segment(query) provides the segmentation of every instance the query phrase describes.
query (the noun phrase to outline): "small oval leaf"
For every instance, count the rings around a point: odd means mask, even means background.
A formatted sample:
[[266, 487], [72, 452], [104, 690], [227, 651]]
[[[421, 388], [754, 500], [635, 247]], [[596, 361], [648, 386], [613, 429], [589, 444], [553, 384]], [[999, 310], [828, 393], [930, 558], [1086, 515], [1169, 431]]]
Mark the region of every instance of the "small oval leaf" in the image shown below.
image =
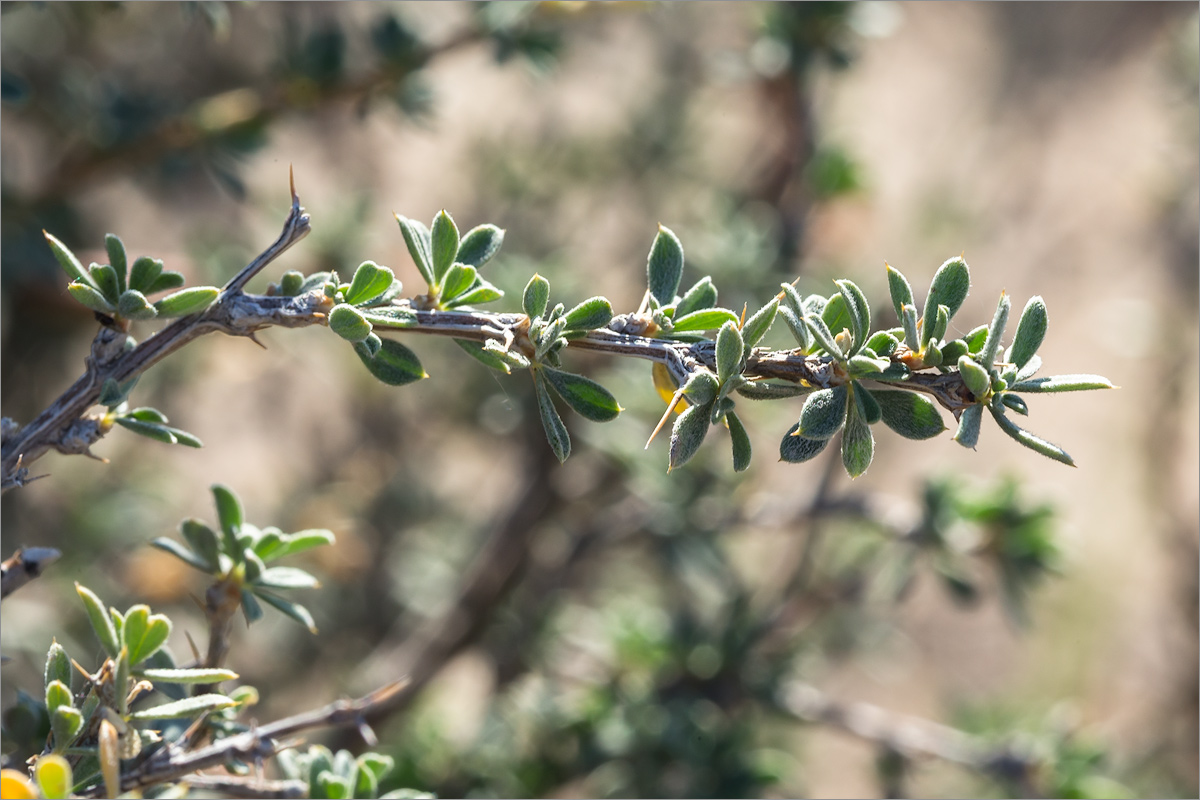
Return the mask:
[[880, 408], [882, 421], [896, 433], [908, 439], [923, 440], [935, 437], [946, 429], [936, 405], [921, 394], [909, 391], [869, 390]]
[[416, 355], [409, 349], [395, 340], [384, 339], [378, 352], [372, 358], [366, 351], [365, 345], [361, 342], [354, 345], [356, 353], [372, 375], [385, 384], [396, 386], [405, 385], [428, 377]]
[[441, 295], [443, 300], [448, 301], [456, 298], [471, 288], [477, 280], [477, 272], [475, 267], [455, 262], [449, 269], [442, 280]]
[[100, 599], [89, 589], [76, 582], [75, 587], [77, 592], [84, 604], [89, 620], [96, 635], [101, 644], [110, 657], [116, 658], [120, 651], [120, 643], [115, 626], [111, 618]]
[[415, 265], [425, 281], [431, 288], [436, 282], [432, 267], [433, 261], [431, 251], [431, 232], [420, 221], [413, 220], [398, 214], [393, 214], [399, 225], [408, 250]]
[[193, 287], [168, 295], [153, 304], [159, 316], [170, 317], [184, 316], [201, 311], [209, 307], [219, 294], [219, 288], [210, 287]]
[[695, 311], [676, 318], [673, 322], [673, 332], [704, 331], [718, 329], [726, 323], [736, 324], [739, 318], [733, 312], [722, 308], [710, 308]]
[[443, 209], [435, 218], [431, 227], [431, 248], [433, 275], [436, 283], [440, 284], [442, 280], [454, 262], [459, 248], [459, 232], [451, 216]]
[[349, 288], [345, 294], [345, 302], [352, 305], [359, 305], [372, 302], [384, 294], [391, 286], [394, 280], [394, 273], [389, 268], [381, 266], [373, 261], [363, 261], [356, 270]]
[[605, 297], [596, 296], [582, 302], [567, 312], [563, 318], [565, 323], [564, 331], [588, 331], [606, 326], [613, 318], [613, 308]]
[[827, 439], [833, 436], [841, 427], [846, 418], [847, 410], [848, 392], [845, 384], [829, 389], [824, 389], [813, 392], [807, 397], [801, 413], [797, 435], [813, 439]]
[[68, 292], [74, 299], [93, 311], [97, 311], [106, 314], [113, 314], [116, 310], [115, 305], [108, 301], [101, 292], [89, 284], [74, 282], [67, 287]]
[[149, 293], [150, 289], [163, 271], [163, 261], [143, 256], [135, 260], [130, 271], [127, 288], [136, 290], [145, 293]]
[[522, 305], [524, 312], [530, 318], [542, 317], [545, 313], [549, 298], [549, 282], [540, 275], [535, 273], [526, 286], [523, 294]]
[[342, 338], [353, 343], [359, 343], [366, 339], [372, 332], [371, 322], [357, 309], [350, 305], [344, 304], [339, 304], [329, 314], [329, 327], [335, 333]]
[[718, 292], [710, 277], [706, 276], [699, 281], [685, 293], [675, 308], [675, 316], [677, 320], [697, 311], [715, 307], [718, 299]]
[[669, 449], [669, 459], [668, 472], [686, 463], [696, 454], [708, 431], [710, 424], [710, 416], [713, 404], [711, 403], [691, 406], [678, 415], [673, 426]]
[[810, 460], [822, 452], [829, 443], [830, 439], [811, 439], [798, 435], [799, 424], [797, 423], [790, 428], [781, 441], [780, 450], [780, 460], [790, 463], [801, 463]]
[[1047, 308], [1041, 296], [1033, 296], [1027, 303], [1023, 311], [1016, 330], [1009, 355], [1009, 359], [1021, 370], [1032, 359], [1043, 341], [1047, 328]]
[[596, 382], [588, 378], [549, 367], [542, 367], [541, 370], [549, 383], [560, 397], [578, 413], [588, 419], [597, 422], [606, 422], [616, 418], [622, 409], [609, 391]]
[[651, 295], [657, 302], [660, 307], [668, 305], [674, 301], [681, 280], [684, 264], [684, 253], [681, 243], [671, 230], [661, 225], [650, 250], [647, 264], [648, 286]]
[[458, 248], [456, 259], [460, 263], [474, 267], [478, 269], [492, 259], [501, 246], [504, 238], [505, 231], [492, 224], [483, 224], [472, 229], [463, 236]]
[[570, 437], [562, 420], [552, 402], [543, 372], [539, 370], [534, 372], [534, 381], [540, 416], [549, 443], [560, 463], [565, 462], [566, 458], [570, 455], [571, 447]]
[[752, 449], [749, 436], [744, 426], [736, 414], [730, 410], [725, 417], [731, 437], [733, 456], [734, 472], [741, 472], [748, 468], [751, 461]]
[[120, 296], [116, 311], [123, 317], [133, 320], [142, 320], [154, 318], [157, 314], [157, 310], [140, 291], [128, 289]]
[[235, 706], [236, 702], [225, 695], [217, 694], [204, 694], [134, 712], [129, 716], [129, 720], [190, 719], [214, 711]]

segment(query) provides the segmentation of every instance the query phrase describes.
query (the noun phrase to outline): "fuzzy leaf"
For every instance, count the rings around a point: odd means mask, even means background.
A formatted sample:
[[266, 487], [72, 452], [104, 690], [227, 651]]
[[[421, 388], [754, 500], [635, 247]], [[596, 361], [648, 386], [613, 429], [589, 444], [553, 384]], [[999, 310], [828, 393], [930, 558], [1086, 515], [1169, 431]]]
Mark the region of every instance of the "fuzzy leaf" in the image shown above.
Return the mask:
[[118, 281], [118, 296], [126, 287], [126, 280], [128, 269], [126, 251], [120, 238], [113, 234], [107, 234], [105, 238], [106, 251], [109, 257], [109, 262], [116, 274]]
[[418, 325], [419, 319], [416, 311], [408, 307], [391, 306], [379, 308], [367, 308], [360, 311], [363, 317], [374, 327], [379, 327], [399, 329], [409, 328]]
[[130, 271], [127, 288], [132, 289], [148, 294], [151, 287], [163, 272], [163, 261], [143, 256], [135, 260]]
[[775, 318], [779, 303], [779, 299], [772, 299], [769, 303], [751, 316], [740, 329], [744, 343], [744, 355], [748, 355], [751, 349], [760, 341], [770, 328]]
[[994, 362], [999, 351], [1001, 339], [1005, 330], [1007, 319], [1011, 306], [1011, 302], [1006, 293], [1002, 293], [995, 313], [978, 360], [985, 368], [990, 369]]
[[1005, 392], [999, 397], [1004, 406], [1024, 416], [1028, 416], [1028, 407], [1024, 400], [1018, 395], [1009, 392]]
[[184, 285], [186, 281], [182, 273], [164, 270], [159, 273], [145, 291], [144, 294], [148, 295], [163, 291], [167, 291], [178, 288]]
[[1072, 374], [1068, 375], [1050, 376], [1020, 381], [1009, 389], [1013, 391], [1029, 393], [1051, 393], [1114, 388], [1113, 384], [1107, 379], [1101, 376], [1084, 374]]
[[[832, 336], [836, 336], [843, 330], [849, 330], [852, 336], [857, 323], [845, 299], [839, 292], [829, 298], [819, 316]], [[856, 337], [855, 344], [859, 343]]]
[[826, 351], [829, 355], [838, 360], [844, 359], [844, 354], [834, 339], [833, 335], [821, 317], [806, 315], [804, 320], [818, 345]]
[[361, 263], [355, 272], [349, 288], [345, 293], [345, 302], [352, 305], [360, 305], [372, 302], [388, 291], [395, 279], [394, 273], [388, 268], [369, 260]]
[[[42, 797], [48, 800], [58, 800], [69, 797], [74, 785], [72, 768], [70, 762], [62, 756], [57, 754], [49, 754], [38, 757], [34, 767], [34, 777]], [[81, 716], [78, 721], [82, 724]], [[60, 738], [56, 735], [56, 742]]]
[[945, 430], [945, 425], [935, 404], [927, 398], [917, 392], [905, 391], [869, 390], [881, 409], [881, 419], [893, 431], [906, 438], [916, 440], [923, 440], [935, 437]]
[[459, 345], [463, 350], [482, 363], [487, 366], [505, 373], [506, 374], [511, 374], [511, 369], [507, 362], [485, 349], [484, 346], [477, 342], [459, 339], [454, 339], [455, 343]]
[[870, 337], [865, 346], [865, 348], [872, 350], [878, 357], [886, 359], [895, 351], [899, 344], [899, 340], [889, 332], [885, 331], [878, 331]]
[[206, 565], [208, 570], [215, 573], [219, 570], [219, 551], [220, 547], [217, 535], [208, 525], [199, 520], [190, 518], [182, 521], [179, 526], [181, 534], [187, 542], [191, 549]]
[[660, 307], [668, 305], [674, 301], [681, 280], [684, 263], [684, 252], [679, 240], [671, 230], [660, 225], [648, 257], [647, 268], [649, 291]]
[[847, 415], [841, 443], [841, 453], [844, 467], [852, 479], [866, 473], [873, 458], [874, 445], [873, 436], [867, 422], [859, 412], [857, 404], [854, 404]]
[[941, 342], [948, 328], [950, 318], [948, 308], [944, 305], [939, 305], [937, 311], [936, 320], [934, 325], [929, 334], [929, 340], [936, 342]]
[[68, 293], [76, 300], [91, 310], [106, 314], [113, 314], [116, 310], [115, 306], [107, 300], [101, 292], [90, 285], [78, 282], [74, 282], [67, 287]]
[[96, 635], [101, 644], [110, 657], [116, 658], [120, 651], [120, 641], [114, 624], [111, 618], [100, 599], [89, 589], [76, 582], [75, 587], [77, 592], [84, 604], [89, 620]]
[[1034, 356], [1043, 341], [1047, 328], [1047, 310], [1044, 300], [1039, 296], [1034, 296], [1027, 303], [1021, 315], [1011, 347], [1008, 359], [1021, 370]]
[[44, 668], [44, 685], [48, 685], [52, 682], [57, 680], [69, 686], [72, 674], [69, 657], [64, 647], [55, 640], [52, 640], [47, 656]]
[[895, 312], [898, 319], [903, 319], [903, 306], [908, 305], [915, 305], [911, 286], [903, 274], [885, 263], [887, 274], [890, 294]]
[[720, 388], [716, 378], [706, 370], [692, 373], [683, 388], [683, 394], [692, 404], [701, 406], [710, 404], [716, 397]]
[[122, 290], [119, 285], [117, 275], [114, 268], [108, 264], [102, 265], [93, 263], [88, 270], [93, 282], [108, 301], [114, 304], [118, 303]]
[[481, 278], [477, 278], [475, 284], [464, 293], [446, 302], [446, 308], [456, 308], [469, 305], [477, 305], [493, 301], [502, 298], [505, 293]]
[[731, 437], [733, 454], [734, 472], [741, 472], [748, 468], [751, 460], [752, 450], [749, 436], [739, 417], [730, 410], [725, 417]]
[[215, 668], [162, 669], [156, 668], [140, 670], [137, 675], [150, 681], [177, 684], [209, 684], [238, 679], [239, 675], [231, 670]]
[[966, 343], [963, 339], [956, 339], [945, 343], [941, 348], [942, 359], [944, 364], [957, 364], [960, 358], [969, 353], [969, 349]]
[[140, 291], [128, 289], [120, 296], [116, 311], [123, 317], [133, 320], [144, 320], [154, 318], [157, 314], [157, 310]]
[[968, 295], [970, 286], [969, 268], [961, 256], [946, 260], [939, 268], [932, 279], [929, 293], [926, 300], [924, 325], [927, 330], [935, 323], [938, 306], [945, 305], [951, 318], [955, 315]]
[[456, 260], [460, 263], [474, 267], [478, 269], [491, 260], [502, 245], [505, 231], [492, 224], [484, 224], [475, 227], [465, 234], [459, 244]]
[[292, 567], [272, 567], [261, 572], [254, 583], [259, 586], [276, 589], [313, 588], [319, 588], [320, 584], [317, 578], [304, 570]]
[[72, 707], [73, 703], [73, 697], [68, 684], [62, 681], [54, 680], [47, 684], [45, 688], [45, 703], [47, 712], [52, 716], [57, 708], [61, 706]]
[[477, 279], [477, 270], [472, 266], [456, 263], [450, 267], [443, 280], [441, 295], [444, 300], [450, 300], [458, 297], [472, 287]]
[[790, 463], [801, 463], [812, 459], [822, 452], [829, 443], [829, 439], [811, 439], [798, 435], [799, 425], [798, 423], [790, 428], [781, 441], [780, 450], [780, 460]]
[[331, 531], [324, 529], [309, 529], [282, 537], [283, 543], [276, 549], [268, 555], [262, 556], [264, 560], [272, 560], [300, 553], [319, 546], [335, 544], [335, 535]]
[[708, 432], [713, 404], [711, 403], [691, 406], [678, 415], [673, 426], [669, 449], [669, 460], [668, 471], [683, 465], [695, 455]]
[[846, 418], [848, 401], [848, 389], [843, 385], [828, 389], [817, 390], [809, 394], [802, 409], [799, 422], [798, 435], [806, 438], [819, 439], [829, 439], [841, 427]]
[[850, 355], [859, 351], [865, 342], [870, 332], [871, 318], [869, 305], [859, 286], [848, 280], [838, 280], [834, 282], [839, 286], [839, 292], [845, 303], [853, 324], [850, 329], [853, 335], [855, 346]]
[[869, 390], [856, 381], [852, 385], [853, 396], [859, 413], [868, 425], [872, 425], [880, 421], [882, 414], [882, 409]]
[[151, 546], [171, 554], [193, 567], [203, 572], [211, 574], [216, 572], [215, 568], [211, 567], [205, 560], [174, 540], [163, 537], [158, 537], [151, 541]]
[[675, 319], [678, 320], [694, 312], [715, 307], [718, 299], [718, 292], [710, 277], [706, 276], [699, 281], [685, 293], [677, 305], [675, 312]]
[[432, 266], [433, 262], [431, 251], [431, 232], [420, 221], [413, 220], [398, 214], [394, 214], [399, 225], [408, 250], [418, 270], [428, 285], [432, 287], [436, 282]]
[[[50, 715], [51, 728], [54, 740], [54, 751], [59, 752], [69, 747], [81, 731], [84, 723], [82, 711], [73, 707], [64, 705], [54, 710]], [[61, 797], [67, 797], [67, 794], [62, 794]]]
[[99, 288], [71, 250], [66, 247], [60, 240], [43, 230], [43, 234], [56, 259], [68, 277], [69, 282], [79, 282], [99, 292]]
[[704, 331], [718, 329], [726, 323], [736, 324], [738, 317], [731, 311], [721, 308], [707, 308], [694, 311], [676, 318], [673, 322], [673, 332]]
[[812, 336], [807, 327], [801, 318], [797, 316], [793, 310], [787, 307], [781, 307], [778, 312], [784, 319], [789, 329], [802, 351], [806, 352], [811, 348], [812, 342]]
[[588, 419], [597, 422], [605, 422], [616, 418], [621, 409], [612, 394], [602, 386], [589, 378], [549, 367], [542, 367], [541, 371], [559, 396], [576, 412]]
[[566, 428], [553, 403], [546, 385], [546, 379], [541, 370], [534, 372], [534, 381], [540, 416], [549, 443], [560, 463], [564, 462], [570, 454], [571, 446], [570, 438]]
[[318, 632], [313, 619], [310, 613], [305, 606], [287, 600], [272, 593], [264, 591], [254, 591], [256, 596], [306, 627], [313, 635]]
[[247, 625], [253, 624], [264, 616], [264, 612], [260, 604], [253, 593], [247, 588], [243, 587], [240, 593], [241, 597], [240, 605], [242, 609]]
[[742, 337], [740, 332], [734, 323], [726, 322], [719, 331], [716, 340], [715, 357], [718, 382], [723, 385], [734, 375], [740, 373], [745, 350]]
[[983, 406], [979, 404], [975, 404], [964, 409], [959, 418], [959, 425], [953, 440], [966, 447], [974, 449], [977, 444], [981, 426]]
[[182, 700], [168, 703], [135, 712], [129, 716], [129, 720], [191, 719], [213, 711], [235, 706], [237, 702], [222, 694], [203, 694]]
[[[993, 417], [1004, 432], [1024, 446], [1052, 459], [1073, 467], [1075, 466], [1073, 459], [1061, 448], [1019, 427], [1002, 412], [994, 408], [989, 408]], [[980, 406], [974, 406], [971, 408], [983, 408]]]
[[540, 275], [535, 273], [526, 286], [523, 294], [522, 305], [525, 314], [531, 318], [542, 317], [545, 313], [549, 298], [549, 282]]
[[[769, 383], [761, 381], [756, 381], [740, 387], [736, 390], [739, 395], [754, 400], [772, 400], [792, 398], [809, 394], [814, 390], [808, 387], [797, 384], [781, 383]], [[787, 310], [781, 308], [781, 312]]]
[[184, 316], [201, 311], [209, 307], [219, 294], [219, 288], [207, 286], [205, 287], [193, 287], [168, 295], [154, 303], [154, 308], [161, 317], [175, 317]]
[[344, 304], [339, 304], [330, 312], [328, 324], [331, 330], [340, 337], [353, 343], [363, 342], [372, 332], [372, 325], [359, 310], [350, 305]]
[[230, 489], [220, 484], [213, 484], [210, 488], [214, 497], [224, 544], [222, 550], [236, 562], [240, 563], [244, 557], [243, 549], [238, 540], [241, 528], [244, 523], [243, 509], [239, 499]]
[[587, 331], [603, 327], [609, 323], [613, 316], [612, 306], [606, 298], [597, 296], [584, 301], [566, 313], [564, 317], [565, 331]]
[[990, 377], [988, 371], [981, 366], [968, 355], [963, 355], [959, 359], [957, 364], [961, 378], [966, 386], [976, 398], [983, 398], [988, 392], [990, 388]]
[[375, 378], [388, 385], [395, 386], [402, 386], [428, 377], [417, 357], [411, 350], [395, 340], [384, 339], [380, 349], [372, 358], [362, 343], [354, 344], [355, 350], [362, 362]]
[[914, 305], [905, 305], [902, 309], [901, 318], [905, 339], [905, 343], [911, 350], [919, 352], [921, 343], [918, 327], [916, 309]]
[[433, 273], [436, 282], [440, 283], [455, 260], [459, 245], [459, 233], [452, 217], [443, 209], [434, 219], [431, 229], [431, 246]]
[[177, 444], [196, 448], [203, 447], [201, 440], [189, 433], [180, 429], [153, 423], [145, 422], [126, 416], [118, 416], [113, 419], [119, 425], [140, 435], [170, 444]]

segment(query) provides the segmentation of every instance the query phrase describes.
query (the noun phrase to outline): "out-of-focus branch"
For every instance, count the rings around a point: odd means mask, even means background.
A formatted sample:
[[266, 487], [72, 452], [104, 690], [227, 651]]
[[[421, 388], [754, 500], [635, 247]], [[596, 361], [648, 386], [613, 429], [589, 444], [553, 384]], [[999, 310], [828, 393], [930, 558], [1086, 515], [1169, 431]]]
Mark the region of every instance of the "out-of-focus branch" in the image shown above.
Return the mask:
[[191, 775], [182, 782], [192, 789], [221, 794], [231, 797], [252, 800], [274, 798], [308, 798], [309, 785], [305, 782], [300, 780], [264, 780], [232, 776], [208, 775]]
[[56, 548], [19, 548], [14, 554], [0, 564], [0, 598], [6, 597], [40, 575], [45, 568], [61, 557], [61, 552]]

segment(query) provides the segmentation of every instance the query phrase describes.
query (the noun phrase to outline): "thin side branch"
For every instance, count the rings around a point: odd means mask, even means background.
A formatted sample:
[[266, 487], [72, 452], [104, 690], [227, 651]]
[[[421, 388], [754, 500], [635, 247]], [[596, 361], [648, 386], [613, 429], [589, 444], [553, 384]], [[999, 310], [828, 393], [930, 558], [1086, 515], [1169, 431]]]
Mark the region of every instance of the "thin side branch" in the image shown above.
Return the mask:
[[13, 555], [0, 564], [0, 598], [5, 598], [41, 574], [45, 568], [61, 557], [61, 552], [55, 548], [19, 548]]

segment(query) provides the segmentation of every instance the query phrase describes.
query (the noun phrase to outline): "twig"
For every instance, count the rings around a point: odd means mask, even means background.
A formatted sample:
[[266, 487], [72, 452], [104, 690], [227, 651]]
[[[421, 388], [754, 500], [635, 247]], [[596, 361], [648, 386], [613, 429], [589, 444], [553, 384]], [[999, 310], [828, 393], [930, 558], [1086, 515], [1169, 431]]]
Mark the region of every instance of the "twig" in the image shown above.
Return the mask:
[[[121, 777], [121, 788], [124, 792], [178, 779], [193, 772], [224, 764], [232, 759], [251, 761], [272, 756], [285, 747], [276, 740], [310, 729], [351, 726], [362, 727], [367, 716], [379, 709], [395, 705], [397, 697], [406, 693], [410, 680], [402, 678], [355, 700], [338, 700], [320, 709], [299, 714], [219, 740], [206, 747], [191, 752], [178, 743], [170, 743]], [[84, 796], [96, 796], [104, 789], [97, 787]]]
[[200, 774], [189, 776], [182, 781], [190, 788], [227, 795], [231, 797], [251, 800], [259, 798], [307, 798], [309, 789], [307, 782], [300, 780], [261, 780], [254, 778]]
[[19, 548], [13, 555], [0, 564], [0, 598], [5, 598], [41, 574], [46, 567], [61, 557], [61, 552], [56, 548]]

